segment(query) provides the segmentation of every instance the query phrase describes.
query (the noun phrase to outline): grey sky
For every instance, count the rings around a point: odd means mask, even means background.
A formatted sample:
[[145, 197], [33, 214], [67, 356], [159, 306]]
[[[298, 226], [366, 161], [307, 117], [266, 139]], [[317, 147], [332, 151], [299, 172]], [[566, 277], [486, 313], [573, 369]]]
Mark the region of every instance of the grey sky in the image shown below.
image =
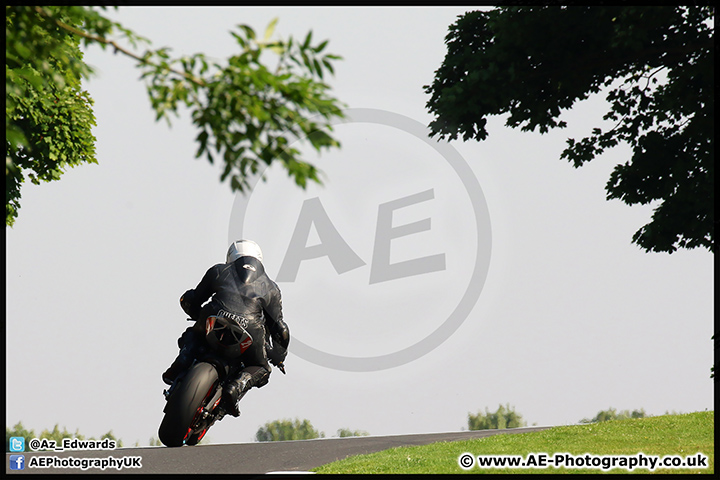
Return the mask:
[[[451, 142], [479, 182], [490, 216], [492, 243], [489, 270], [480, 295], [466, 319], [446, 341], [419, 358], [397, 367], [370, 372], [349, 372], [316, 364], [290, 351], [286, 377], [275, 370], [268, 385], [250, 392], [241, 403], [242, 417], [225, 419], [209, 431], [209, 442], [251, 442], [259, 426], [280, 418], [305, 418], [330, 437], [340, 428], [362, 429], [375, 435], [459, 430], [467, 425], [467, 414], [510, 402], [530, 425], [570, 424], [608, 408], [691, 412], [713, 408], [713, 382], [708, 378], [713, 360], [713, 256], [704, 250], [648, 255], [630, 243], [631, 235], [650, 218], [653, 206], [633, 207], [605, 199], [604, 186], [614, 165], [627, 160], [628, 148], [621, 145], [578, 170], [558, 158], [567, 137], [586, 135], [604, 114], [602, 98], [592, 98], [566, 114], [569, 128], [543, 135], [505, 129], [501, 118], [492, 120], [487, 142]], [[219, 180], [220, 168], [194, 158], [196, 133], [185, 116], [169, 127], [155, 122], [139, 72], [131, 59], [92, 47], [84, 58], [99, 74], [85, 85], [95, 101], [98, 164], [69, 170], [59, 183], [23, 186], [20, 215], [15, 227], [7, 230], [7, 424], [41, 430], [56, 425], [94, 437], [111, 430], [127, 444], [145, 444], [156, 434], [164, 404], [160, 375], [177, 353], [176, 338], [188, 324], [177, 302], [182, 292], [195, 286], [209, 266], [223, 261], [229, 237], [237, 227], [236, 196]], [[296, 281], [280, 283], [290, 332], [303, 343], [338, 356], [363, 357], [389, 354], [427, 338], [454, 311], [471, 277], [478, 243], [471, 202], [459, 176], [435, 150], [403, 130], [369, 122], [337, 125], [343, 149], [316, 159], [327, 175], [326, 186], [299, 191], [280, 170], [272, 169], [249, 198], [243, 233], [261, 242], [269, 271], [277, 276], [304, 201], [318, 197], [336, 229], [365, 265], [339, 275], [326, 257], [301, 262]], [[221, 60], [232, 54], [236, 45], [228, 30], [243, 22], [260, 32], [277, 16], [277, 36], [301, 38], [312, 28], [314, 39], [329, 39], [328, 51], [344, 57], [329, 80], [334, 95], [353, 109], [378, 109], [428, 124], [423, 86], [430, 83], [444, 56], [447, 27], [468, 8], [203, 8], [121, 8], [114, 18], [159, 46], [171, 46], [175, 55], [201, 52]], [[429, 229], [391, 241], [391, 263], [444, 253], [445, 270], [369, 285], [380, 205], [432, 189], [433, 199], [394, 211], [393, 227], [431, 220]], [[320, 241], [313, 230], [307, 245]]]

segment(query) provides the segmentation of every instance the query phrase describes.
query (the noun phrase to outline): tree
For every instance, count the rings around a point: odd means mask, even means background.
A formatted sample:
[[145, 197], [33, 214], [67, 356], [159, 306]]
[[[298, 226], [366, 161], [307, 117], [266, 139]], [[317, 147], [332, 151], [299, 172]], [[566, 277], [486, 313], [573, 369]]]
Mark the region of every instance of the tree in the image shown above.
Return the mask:
[[332, 121], [343, 116], [341, 104], [328, 94], [329, 86], [322, 81], [326, 72], [334, 73], [332, 62], [341, 57], [323, 53], [328, 41], [313, 43], [311, 30], [302, 41], [272, 39], [277, 19], [270, 23], [263, 38], [259, 38], [251, 27], [240, 24], [231, 34], [238, 43], [239, 53], [227, 59], [227, 64], [212, 63], [201, 53], [172, 59], [167, 48], [134, 53], [110, 38], [117, 32], [134, 47], [149, 41], [101, 15], [96, 7], [45, 7], [31, 6], [6, 6], [6, 225], [12, 225], [18, 215], [21, 185], [27, 176], [34, 183], [59, 179], [66, 168], [84, 163], [97, 163], [91, 127], [95, 124], [91, 97], [81, 89], [81, 80], [91, 77], [92, 69], [82, 61], [81, 46], [98, 45], [104, 49], [111, 48], [136, 60], [146, 82], [149, 98], [157, 120], [164, 119], [171, 125], [171, 114], [176, 116], [183, 106], [190, 110], [193, 124], [198, 128], [196, 157], [205, 156], [212, 164], [218, 156], [225, 163], [220, 181], [228, 180], [233, 191], [244, 191], [249, 185], [248, 177], [258, 173], [263, 166], [279, 161], [300, 188], [305, 188], [308, 181], [320, 182], [318, 169], [301, 159], [299, 150], [290, 145], [295, 138], [305, 138], [317, 151], [340, 146], [330, 134]]
[[475, 430], [515, 428], [526, 426], [526, 422], [524, 421], [519, 413], [515, 412], [514, 408], [507, 404], [506, 406], [500, 405], [497, 411], [492, 414], [486, 406], [485, 413], [479, 412], [475, 415], [468, 413], [468, 430]]
[[318, 431], [314, 428], [309, 420], [289, 419], [284, 419], [267, 423], [256, 432], [256, 441], [261, 442], [310, 439], [319, 438], [324, 438], [324, 433]]
[[594, 423], [614, 420], [634, 418], [645, 418], [646, 416], [644, 409], [630, 411], [626, 410], [618, 412], [614, 408], [610, 408], [607, 410], [601, 410], [593, 419], [583, 419], [578, 423]]
[[451, 25], [446, 37], [447, 53], [431, 84], [424, 87], [431, 97], [426, 106], [435, 118], [430, 124], [431, 136], [483, 140], [488, 137], [487, 117], [507, 114], [506, 126], [547, 133], [550, 128], [564, 128], [567, 123], [559, 119], [561, 112], [605, 88], [609, 110], [602, 119], [613, 123], [611, 129], [596, 128], [582, 140], [569, 139], [561, 156], [579, 167], [623, 141], [633, 147], [631, 160], [616, 166], [606, 185], [607, 199], [620, 199], [628, 205], [657, 202], [651, 221], [635, 233], [631, 240], [646, 251], [673, 253], [677, 248], [703, 247], [715, 252], [714, 231], [714, 12], [713, 6], [675, 6], [653, 7], [615, 6], [523, 6], [468, 12]]
[[6, 12], [6, 225], [12, 225], [18, 214], [21, 185], [26, 174], [34, 184], [46, 181], [58, 180], [66, 167], [87, 163], [96, 163], [94, 143], [95, 139], [91, 132], [95, 119], [92, 110], [92, 101], [87, 93], [81, 89], [80, 76], [87, 73], [82, 67], [82, 55], [78, 40], [65, 30], [43, 23], [42, 18], [29, 12], [30, 7], [8, 7]]
[[27, 430], [22, 424], [22, 422], [18, 422], [12, 429], [6, 426], [6, 452], [10, 452], [10, 448], [9, 443], [11, 437], [21, 437], [25, 439], [30, 439], [35, 438], [34, 430]]
[[337, 437], [349, 437], [364, 436], [368, 436], [369, 434], [367, 431], [357, 430], [354, 431], [347, 428], [341, 428], [337, 430]]

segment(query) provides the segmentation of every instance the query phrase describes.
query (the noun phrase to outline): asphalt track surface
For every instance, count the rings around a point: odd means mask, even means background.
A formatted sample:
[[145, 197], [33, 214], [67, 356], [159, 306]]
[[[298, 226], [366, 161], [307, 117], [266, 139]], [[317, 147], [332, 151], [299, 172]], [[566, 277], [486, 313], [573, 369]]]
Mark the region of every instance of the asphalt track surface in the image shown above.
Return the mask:
[[[377, 436], [315, 439], [311, 440], [229, 444], [173, 448], [160, 447], [122, 448], [110, 451], [57, 451], [23, 452], [25, 465], [24, 470], [11, 470], [10, 465], [10, 453], [6, 454], [6, 474], [81, 474], [85, 473], [130, 474], [227, 474], [256, 475], [306, 472], [313, 468], [354, 455], [371, 453], [401, 446], [425, 445], [437, 442], [463, 440], [488, 437], [492, 435], [525, 433], [543, 430], [551, 427], [525, 427], [502, 430], [487, 430], [407, 435]], [[33, 456], [63, 459], [72, 458], [77, 466], [82, 459], [119, 459], [130, 457], [140, 458], [141, 468], [89, 468], [84, 470], [78, 466], [67, 468], [39, 468], [31, 466]]]

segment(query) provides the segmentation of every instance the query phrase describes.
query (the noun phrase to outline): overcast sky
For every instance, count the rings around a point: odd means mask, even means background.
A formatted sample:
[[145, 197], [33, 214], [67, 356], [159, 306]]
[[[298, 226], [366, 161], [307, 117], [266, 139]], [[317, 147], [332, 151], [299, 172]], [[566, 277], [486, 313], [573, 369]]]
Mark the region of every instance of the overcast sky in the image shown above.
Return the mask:
[[[91, 47], [84, 58], [98, 73], [85, 85], [95, 102], [98, 165], [85, 165], [68, 171], [58, 183], [23, 186], [20, 214], [14, 228], [7, 228], [6, 426], [20, 422], [37, 433], [56, 424], [90, 437], [112, 430], [127, 446], [156, 437], [164, 403], [160, 376], [177, 354], [176, 339], [188, 324], [178, 302], [179, 295], [196, 285], [210, 265], [223, 262], [229, 241], [239, 234], [256, 239], [263, 249], [269, 274], [281, 278], [285, 315], [292, 337], [285, 376], [274, 370], [267, 386], [252, 390], [241, 402], [242, 417], [224, 419], [207, 433], [211, 443], [249, 442], [264, 423], [283, 418], [308, 419], [329, 438], [343, 427], [376, 435], [452, 431], [467, 428], [467, 415], [509, 403], [531, 425], [571, 425], [604, 409], [644, 409], [649, 414], [712, 410], [713, 256], [704, 250], [649, 255], [630, 243], [632, 234], [649, 220], [653, 206], [633, 207], [605, 199], [604, 186], [614, 166], [629, 159], [629, 148], [620, 145], [578, 170], [559, 158], [567, 137], [582, 137], [602, 121], [603, 98], [593, 97], [565, 115], [569, 128], [543, 135], [506, 129], [501, 118], [489, 121], [490, 138], [484, 143], [427, 141], [423, 128], [430, 122], [424, 90], [444, 58], [447, 27], [468, 8], [121, 8], [111, 16], [158, 46], [172, 46], [174, 56], [201, 52], [220, 61], [238, 51], [229, 31], [242, 22], [260, 31], [276, 16], [278, 37], [329, 39], [327, 51], [343, 56], [329, 82], [334, 95], [348, 106], [348, 121], [334, 127], [343, 149], [318, 157], [298, 143], [325, 173], [325, 184], [300, 191], [280, 169], [271, 168], [249, 196], [237, 196], [219, 180], [220, 167], [194, 157], [196, 133], [185, 114], [170, 127], [156, 121], [133, 60]], [[311, 246], [319, 244], [326, 254], [313, 258]]]

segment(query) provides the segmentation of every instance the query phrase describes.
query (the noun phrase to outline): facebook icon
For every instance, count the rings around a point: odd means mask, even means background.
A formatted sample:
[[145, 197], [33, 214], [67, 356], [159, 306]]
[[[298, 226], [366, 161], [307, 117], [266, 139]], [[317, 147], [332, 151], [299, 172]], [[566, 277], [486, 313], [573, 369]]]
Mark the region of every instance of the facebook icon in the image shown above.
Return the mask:
[[10, 463], [10, 469], [13, 470], [24, 470], [24, 466], [25, 462], [24, 455], [10, 455], [9, 459]]

